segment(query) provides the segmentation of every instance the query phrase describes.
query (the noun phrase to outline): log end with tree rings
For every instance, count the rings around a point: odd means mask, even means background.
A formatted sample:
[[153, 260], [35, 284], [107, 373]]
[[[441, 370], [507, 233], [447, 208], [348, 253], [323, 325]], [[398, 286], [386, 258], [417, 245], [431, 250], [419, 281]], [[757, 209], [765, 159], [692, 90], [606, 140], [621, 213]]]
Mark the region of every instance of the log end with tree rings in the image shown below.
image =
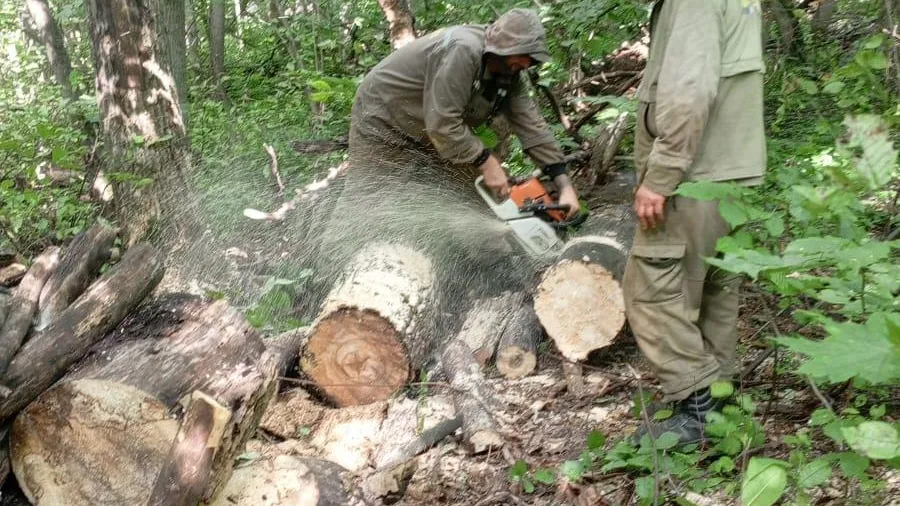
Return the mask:
[[405, 348], [398, 333], [388, 320], [373, 311], [345, 308], [333, 312], [317, 324], [315, 331], [311, 334], [301, 361], [302, 370], [318, 387], [321, 392], [338, 406], [360, 405], [386, 399], [406, 384], [410, 376], [410, 366]]
[[558, 349], [565, 358], [575, 361], [586, 359], [590, 352], [610, 345], [622, 329], [626, 320], [623, 294], [619, 279], [624, 268], [627, 248], [621, 245], [611, 238], [602, 236], [587, 236], [575, 239], [568, 244], [559, 261], [545, 272], [534, 298], [535, 311], [548, 336], [555, 342]]
[[112, 381], [94, 380], [78, 380], [57, 385], [31, 404], [15, 419], [10, 437], [12, 469], [24, 493], [31, 503], [52, 506], [86, 506], [100, 504], [144, 504], [162, 467], [179, 427], [179, 422], [171, 417], [166, 406], [152, 395], [136, 388]]
[[498, 351], [496, 362], [496, 366], [498, 370], [505, 378], [516, 379], [526, 376], [535, 370], [537, 363], [537, 358], [534, 350], [525, 349], [518, 346], [510, 346]]

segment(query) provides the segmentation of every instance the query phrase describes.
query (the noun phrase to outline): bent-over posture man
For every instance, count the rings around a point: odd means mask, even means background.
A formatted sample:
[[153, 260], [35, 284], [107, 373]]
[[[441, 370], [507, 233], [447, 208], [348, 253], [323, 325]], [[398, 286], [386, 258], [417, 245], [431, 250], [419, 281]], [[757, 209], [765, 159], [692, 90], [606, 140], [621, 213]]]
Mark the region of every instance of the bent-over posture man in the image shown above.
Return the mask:
[[[678, 433], [684, 445], [703, 439], [705, 416], [710, 410], [721, 409], [721, 401], [712, 398], [709, 386], [718, 380], [731, 381], [736, 373], [735, 364], [740, 277], [709, 266], [703, 258], [716, 256], [716, 240], [732, 232], [713, 201], [700, 201], [673, 194], [681, 182], [707, 180], [753, 185], [761, 183], [767, 163], [763, 119], [763, 65], [760, 0], [659, 0], [651, 13], [651, 48], [643, 82], [638, 91], [639, 104], [634, 152], [638, 181], [634, 204], [639, 223], [624, 275], [624, 289], [628, 321], [661, 386], [665, 402], [674, 402], [673, 416], [648, 428], [654, 438], [667, 431]], [[644, 427], [635, 435], [639, 438], [649, 430]]]
[[418, 157], [419, 163], [446, 166], [446, 173], [436, 177], [456, 178], [469, 187], [479, 172], [484, 176], [485, 184], [504, 198], [508, 192], [507, 175], [496, 158], [472, 130], [488, 123], [498, 114], [503, 115], [520, 141], [525, 152], [560, 189], [560, 204], [569, 204], [571, 216], [578, 212], [577, 195], [566, 175], [566, 163], [559, 146], [531, 98], [525, 92], [523, 70], [550, 59], [545, 40], [545, 31], [537, 15], [528, 9], [511, 9], [489, 25], [466, 25], [444, 28], [414, 41], [395, 51], [370, 71], [358, 89], [352, 112], [349, 146], [351, 167], [356, 163], [363, 170], [377, 170], [379, 164], [388, 164], [400, 170], [418, 170], [405, 166]]

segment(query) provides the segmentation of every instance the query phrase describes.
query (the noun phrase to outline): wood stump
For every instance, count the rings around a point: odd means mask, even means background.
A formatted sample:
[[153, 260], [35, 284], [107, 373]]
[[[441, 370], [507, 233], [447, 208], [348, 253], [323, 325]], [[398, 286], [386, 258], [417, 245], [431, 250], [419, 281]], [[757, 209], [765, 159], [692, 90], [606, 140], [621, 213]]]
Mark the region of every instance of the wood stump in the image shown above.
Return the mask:
[[[49, 505], [146, 504], [155, 488], [161, 494], [173, 485], [173, 468], [207, 467], [209, 472], [180, 477], [175, 489], [186, 494], [188, 503], [195, 495], [206, 502], [216, 496], [231, 476], [233, 462], [255, 429], [275, 389], [277, 363], [253, 328], [225, 301], [208, 302], [193, 296], [175, 294], [142, 306], [92, 349], [90, 354], [50, 390], [43, 393], [15, 419], [11, 439], [13, 469], [22, 488], [31, 501]], [[179, 428], [190, 433], [192, 427], [206, 427], [200, 438], [212, 444], [211, 455], [204, 444], [176, 440]], [[209, 416], [190, 415], [192, 406], [198, 409], [205, 398]], [[172, 458], [179, 455], [188, 461], [172, 462]], [[186, 408], [188, 417], [178, 415]]]
[[308, 342], [301, 357], [301, 368], [325, 397], [338, 406], [360, 405], [386, 399], [409, 381], [412, 370], [423, 363], [431, 349], [428, 314], [434, 301], [432, 262], [419, 252], [407, 247], [382, 244], [375, 244], [361, 250], [348, 266], [343, 277], [331, 291], [310, 331]]

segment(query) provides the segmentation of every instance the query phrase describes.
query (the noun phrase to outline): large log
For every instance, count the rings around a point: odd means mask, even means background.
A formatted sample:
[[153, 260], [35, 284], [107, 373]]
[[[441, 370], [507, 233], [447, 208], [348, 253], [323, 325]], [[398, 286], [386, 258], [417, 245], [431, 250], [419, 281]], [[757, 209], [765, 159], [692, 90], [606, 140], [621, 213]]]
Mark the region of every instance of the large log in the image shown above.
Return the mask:
[[375, 244], [361, 250], [349, 264], [342, 279], [328, 295], [311, 329], [308, 342], [301, 357], [301, 368], [325, 397], [338, 406], [360, 405], [386, 399], [409, 381], [412, 370], [422, 365], [432, 350], [429, 313], [434, 299], [432, 264], [428, 258], [411, 248], [382, 244]]
[[44, 285], [56, 269], [59, 262], [60, 249], [54, 246], [49, 248], [36, 258], [34, 262], [14, 292], [9, 312], [0, 330], [0, 377], [5, 373], [14, 355], [19, 349], [29, 330]]
[[90, 288], [62, 313], [55, 323], [43, 331], [34, 335], [19, 351], [12, 361], [4, 379], [5, 385], [12, 389], [12, 393], [0, 402], [0, 420], [5, 420], [17, 413], [64, 375], [67, 369], [85, 355], [92, 345], [101, 339], [153, 290], [163, 276], [163, 257], [150, 244], [139, 244], [129, 250], [118, 264], [92, 284]]
[[109, 259], [112, 245], [117, 233], [117, 229], [98, 224], [79, 234], [71, 241], [61, 259], [58, 267], [43, 287], [38, 305], [38, 314], [35, 325], [35, 330], [39, 331], [45, 328], [88, 287], [105, 262]]
[[626, 321], [621, 282], [634, 231], [635, 220], [630, 204], [622, 204], [595, 211], [582, 227], [582, 234], [567, 243], [557, 262], [544, 272], [534, 296], [534, 308], [540, 322], [563, 356], [572, 361], [584, 360], [590, 352], [609, 346], [622, 329]]
[[[210, 302], [182, 294], [174, 294], [145, 305], [131, 315], [55, 387], [41, 395], [16, 418], [11, 439], [13, 470], [27, 496], [48, 505], [145, 504], [159, 481], [171, 483], [162, 472], [168, 464], [180, 422], [171, 417], [194, 391], [201, 392], [232, 413], [208, 465], [209, 473], [196, 479], [203, 482], [201, 500], [210, 501], [225, 486], [232, 472], [233, 463], [256, 428], [266, 406], [275, 391], [276, 360], [267, 352], [261, 338], [239, 313], [223, 301]], [[143, 434], [144, 425], [158, 428]]]

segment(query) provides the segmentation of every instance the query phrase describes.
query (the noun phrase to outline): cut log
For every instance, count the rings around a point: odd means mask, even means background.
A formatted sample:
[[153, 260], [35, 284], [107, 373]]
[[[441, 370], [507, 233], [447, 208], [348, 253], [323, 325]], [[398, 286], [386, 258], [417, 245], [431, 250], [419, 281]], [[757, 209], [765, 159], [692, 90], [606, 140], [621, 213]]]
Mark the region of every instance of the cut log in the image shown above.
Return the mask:
[[408, 382], [412, 369], [423, 364], [431, 349], [429, 325], [433, 319], [428, 317], [434, 297], [432, 265], [429, 259], [413, 249], [400, 246], [377, 244], [363, 249], [349, 264], [342, 281], [332, 289], [312, 327], [307, 345], [301, 358], [301, 368], [325, 397], [338, 406], [360, 405], [386, 399]]
[[236, 468], [222, 494], [209, 506], [354, 506], [362, 503], [354, 499], [348, 489], [349, 478], [345, 478], [347, 471], [336, 464], [325, 460], [298, 457], [287, 455], [278, 455], [273, 457], [257, 459], [245, 466]]
[[595, 212], [581, 228], [588, 234], [569, 240], [558, 261], [543, 273], [534, 297], [534, 307], [539, 321], [562, 355], [572, 361], [584, 360], [590, 352], [606, 347], [612, 343], [625, 324], [624, 301], [620, 284], [634, 232], [634, 217], [629, 204], [612, 207]]
[[510, 379], [516, 379], [526, 376], [535, 370], [537, 363], [537, 349], [543, 335], [543, 330], [531, 303], [523, 302], [511, 316], [501, 336], [497, 349], [496, 366], [501, 375]]
[[446, 347], [441, 356], [442, 367], [454, 390], [454, 400], [457, 415], [462, 418], [463, 436], [474, 452], [479, 453], [492, 449], [497, 449], [503, 446], [504, 442], [499, 432], [498, 427], [491, 413], [495, 411], [495, 400], [471, 351], [465, 343], [454, 338]]
[[196, 390], [192, 395], [190, 404], [181, 424], [163, 468], [154, 486], [148, 506], [196, 506], [206, 487], [214, 455], [220, 448], [224, 433], [231, 416], [231, 411], [220, 404], [211, 397]]
[[60, 316], [56, 322], [44, 331], [33, 336], [19, 351], [10, 364], [5, 379], [6, 386], [13, 389], [12, 395], [0, 401], [0, 420], [5, 420], [17, 413], [53, 384], [98, 341], [119, 322], [150, 293], [163, 276], [163, 258], [150, 244], [139, 244], [127, 252], [119, 263], [98, 280], [68, 308]]
[[26, 266], [20, 263], [13, 263], [13, 264], [0, 268], [0, 286], [7, 287], [7, 288], [15, 286], [23, 279], [28, 270]]
[[[206, 394], [232, 413], [213, 458], [200, 500], [210, 501], [229, 480], [235, 457], [241, 453], [275, 390], [275, 363], [259, 336], [240, 314], [224, 301], [209, 302], [183, 294], [174, 294], [145, 305], [130, 316], [55, 386], [40, 396], [17, 417], [12, 432], [13, 466], [21, 486], [30, 497], [57, 498], [65, 502], [41, 501], [40, 505], [146, 504], [163, 469], [168, 463], [180, 422], [169, 417], [195, 390]], [[140, 438], [131, 438], [136, 427], [145, 425], [145, 413], [130, 411], [128, 406], [144, 406], [167, 421], [165, 427]], [[76, 417], [81, 424], [66, 424], [66, 417]], [[107, 406], [99, 410], [95, 404]]]
[[0, 377], [5, 373], [11, 360], [20, 347], [30, 328], [34, 314], [37, 308], [42, 289], [57, 267], [59, 262], [60, 249], [54, 246], [49, 248], [37, 257], [25, 276], [14, 292], [10, 310], [0, 332]]
[[88, 287], [103, 265], [110, 258], [110, 250], [117, 233], [116, 229], [99, 224], [79, 234], [73, 239], [62, 256], [58, 267], [43, 287], [38, 306], [38, 315], [35, 325], [35, 330], [40, 331], [44, 329]]
[[501, 296], [476, 301], [467, 313], [457, 338], [468, 345], [472, 351], [475, 361], [483, 368], [494, 356], [497, 345], [510, 321], [522, 305], [525, 297], [523, 293], [504, 292]]

